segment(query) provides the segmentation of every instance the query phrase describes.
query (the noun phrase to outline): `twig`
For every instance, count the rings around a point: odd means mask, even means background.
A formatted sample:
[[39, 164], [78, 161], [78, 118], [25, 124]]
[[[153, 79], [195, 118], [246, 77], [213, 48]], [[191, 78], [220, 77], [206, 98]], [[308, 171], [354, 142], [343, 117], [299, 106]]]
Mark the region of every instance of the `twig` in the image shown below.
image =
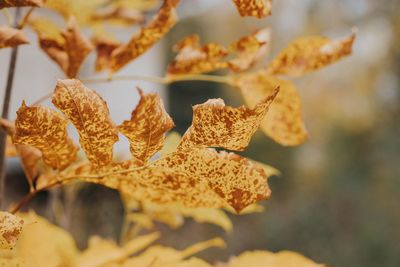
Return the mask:
[[[14, 77], [18, 52], [18, 46], [12, 48], [11, 56], [10, 58], [8, 72], [7, 81], [5, 89], [5, 93], [1, 117], [5, 119], [8, 119], [10, 101], [11, 97]], [[5, 153], [6, 139], [7, 135], [4, 130], [0, 130], [0, 209], [4, 205], [4, 201], [5, 197], [4, 198], [5, 188]], [[18, 23], [20, 12], [20, 8], [16, 8], [14, 20], [14, 27], [16, 28], [18, 27]]]

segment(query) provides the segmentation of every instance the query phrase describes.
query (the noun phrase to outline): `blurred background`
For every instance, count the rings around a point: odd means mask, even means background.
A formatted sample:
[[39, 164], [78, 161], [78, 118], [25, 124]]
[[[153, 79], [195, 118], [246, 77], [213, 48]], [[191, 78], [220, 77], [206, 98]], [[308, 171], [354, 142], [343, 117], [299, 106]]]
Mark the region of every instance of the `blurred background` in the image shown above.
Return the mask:
[[[174, 58], [171, 47], [183, 37], [194, 33], [199, 34], [203, 43], [212, 41], [226, 45], [258, 28], [270, 26], [272, 30], [272, 42], [270, 58], [274, 56], [292, 40], [300, 36], [324, 35], [334, 38], [348, 36], [354, 26], [358, 29], [357, 38], [352, 55], [325, 69], [294, 80], [302, 97], [303, 113], [311, 140], [298, 147], [282, 147], [260, 132], [256, 134], [247, 150], [242, 154], [281, 170], [282, 175], [268, 180], [274, 194], [269, 201], [263, 203], [265, 212], [238, 216], [230, 215], [234, 225], [233, 233], [227, 233], [215, 226], [187, 221], [181, 229], [171, 231], [164, 225], [156, 225], [164, 233], [161, 242], [178, 248], [219, 235], [225, 238], [228, 245], [226, 250], [209, 250], [200, 256], [211, 261], [224, 260], [245, 250], [266, 249], [274, 251], [293, 250], [313, 259], [334, 266], [400, 266], [400, 47], [400, 2], [396, 0], [275, 0], [273, 6], [273, 15], [265, 19], [241, 18], [230, 0], [184, 0], [178, 11], [181, 20], [163, 41], [122, 71], [122, 74], [162, 75], [168, 62]], [[165, 87], [150, 83], [125, 81], [93, 86], [108, 102], [113, 119], [118, 123], [127, 118], [137, 101], [135, 86], [140, 85], [147, 91], [156, 90], [161, 93], [179, 132], [183, 134], [191, 122], [191, 105], [201, 103], [210, 98], [223, 98], [227, 104], [235, 106], [244, 104], [239, 92], [231, 88], [210, 82], [181, 82]], [[41, 214], [62, 225], [72, 232], [80, 247], [85, 248], [88, 236], [95, 234], [113, 238], [118, 238], [123, 210], [118, 193], [98, 186], [87, 186], [74, 198], [67, 221], [58, 221], [52, 206], [60, 196], [58, 191], [40, 194], [30, 205]], [[12, 100], [11, 120], [15, 118], [15, 112], [23, 98], [32, 101], [53, 89], [56, 78], [62, 77], [61, 73], [33, 43], [33, 47], [22, 47], [17, 67], [18, 73]], [[28, 190], [17, 160], [7, 160], [7, 194], [9, 203], [17, 200]], [[2, 49], [0, 53], [1, 84], [5, 82], [9, 50]], [[92, 76], [93, 57], [82, 70], [82, 77]], [[127, 145], [123, 141], [118, 151], [122, 156]]]

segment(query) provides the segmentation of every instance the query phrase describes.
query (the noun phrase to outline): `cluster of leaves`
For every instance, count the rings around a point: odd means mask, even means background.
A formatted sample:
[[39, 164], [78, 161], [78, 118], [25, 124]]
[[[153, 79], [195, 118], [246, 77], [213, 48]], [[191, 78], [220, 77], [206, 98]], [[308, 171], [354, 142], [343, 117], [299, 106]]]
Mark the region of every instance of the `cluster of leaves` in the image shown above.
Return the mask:
[[[51, 101], [60, 112], [40, 105], [28, 106], [24, 101], [17, 113], [17, 120], [13, 122], [1, 119], [0, 124], [8, 134], [7, 156], [19, 156], [31, 189], [30, 196], [55, 186], [81, 181], [99, 184], [118, 190], [123, 197], [128, 214], [128, 220], [147, 229], [153, 229], [155, 220], [178, 228], [185, 217], [191, 217], [197, 221], [217, 224], [227, 231], [231, 230], [232, 224], [221, 208], [234, 212], [256, 212], [261, 209], [255, 202], [268, 198], [271, 193], [267, 183], [268, 176], [278, 173], [273, 168], [226, 151], [242, 151], [247, 147], [252, 136], [259, 127], [271, 138], [282, 145], [297, 146], [308, 139], [301, 113], [301, 102], [294, 84], [280, 76], [295, 77], [320, 69], [350, 54], [355, 35], [337, 41], [322, 37], [310, 37], [294, 40], [263, 68], [255, 68], [268, 54], [271, 37], [269, 28], [258, 30], [233, 42], [227, 47], [214, 43], [201, 45], [198, 35], [188, 36], [175, 45], [176, 57], [168, 66], [163, 82], [169, 83], [216, 70], [230, 70], [229, 74], [217, 78], [240, 90], [247, 105], [236, 108], [225, 105], [223, 99], [211, 99], [204, 103], [193, 106], [193, 123], [182, 137], [174, 133], [167, 134], [175, 125], [157, 94], [145, 94], [139, 89], [140, 100], [129, 119], [117, 127], [111, 119], [106, 102], [93, 90], [87, 87], [78, 79], [80, 67], [91, 52], [97, 50], [96, 71], [110, 71], [109, 81], [113, 79], [113, 74], [147, 51], [163, 37], [178, 21], [176, 10], [180, 0], [164, 0], [151, 20], [145, 24], [145, 13], [159, 5], [159, 1], [131, 0], [108, 1], [104, 0], [70, 1], [66, 0], [0, 0], [0, 8], [31, 6], [18, 29], [7, 26], [0, 26], [0, 48], [17, 46], [29, 42], [22, 31], [25, 21], [37, 34], [40, 47], [61, 69], [69, 79], [58, 80]], [[223, 246], [220, 238], [200, 243], [181, 251], [153, 245], [137, 255], [158, 238], [156, 233], [130, 240], [122, 247], [98, 238], [91, 240], [88, 250], [79, 252], [68, 234], [32, 214], [20, 214], [24, 220], [37, 222], [36, 230], [25, 231], [17, 243], [22, 227], [22, 219], [8, 213], [0, 213], [0, 248], [17, 248], [0, 259], [1, 266], [211, 266], [202, 260], [188, 257], [205, 248], [212, 246]], [[293, 252], [272, 253], [259, 251], [245, 253], [217, 266], [258, 266], [268, 264], [272, 266], [320, 266]], [[262, 18], [271, 14], [272, 0], [232, 0], [241, 15]], [[130, 142], [131, 159], [120, 162], [113, 161], [113, 145], [119, 140], [118, 133], [123, 134]], [[107, 29], [109, 25], [125, 26], [140, 25], [139, 31], [124, 43], [111, 36]], [[29, 19], [31, 11], [37, 7], [45, 7], [61, 15], [66, 23], [65, 29], [46, 18]], [[73, 124], [79, 134], [79, 143], [88, 161], [79, 158], [79, 148], [66, 132], [68, 123]], [[47, 235], [51, 241], [45, 248], [36, 243]], [[81, 27], [90, 27], [94, 35], [89, 39], [82, 31]], [[32, 247], [38, 248], [36, 252], [31, 252]]]
[[[222, 239], [216, 238], [195, 244], [182, 250], [178, 250], [168, 247], [153, 244], [160, 236], [158, 232], [151, 233], [134, 238], [127, 242], [123, 246], [119, 246], [113, 242], [97, 236], [90, 237], [88, 248], [82, 252], [78, 250], [73, 239], [68, 232], [51, 224], [44, 219], [32, 213], [19, 213], [19, 217], [6, 213], [0, 213], [0, 224], [8, 231], [20, 231], [22, 218], [26, 223], [27, 230], [21, 234], [14, 250], [0, 250], [0, 266], [15, 267], [51, 267], [55, 266], [76, 267], [131, 267], [135, 266], [174, 267], [240, 267], [244, 266], [255, 267], [261, 266], [284, 267], [304, 266], [309, 267], [322, 267], [323, 265], [318, 264], [294, 252], [284, 251], [277, 253], [261, 251], [246, 252], [238, 256], [231, 258], [228, 262], [212, 265], [192, 255], [212, 247], [222, 248], [226, 245]], [[7, 248], [2, 244], [10, 239], [4, 241], [0, 236], [1, 248]]]

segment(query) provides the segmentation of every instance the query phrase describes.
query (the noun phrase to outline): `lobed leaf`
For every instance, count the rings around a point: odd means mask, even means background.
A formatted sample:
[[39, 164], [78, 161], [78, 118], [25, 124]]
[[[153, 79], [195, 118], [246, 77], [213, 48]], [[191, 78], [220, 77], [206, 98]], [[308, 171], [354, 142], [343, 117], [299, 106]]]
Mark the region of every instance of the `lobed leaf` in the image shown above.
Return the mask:
[[65, 80], [58, 80], [52, 99], [52, 103], [67, 116], [77, 129], [79, 133], [81, 145], [91, 163], [96, 167], [104, 166], [108, 164], [112, 161], [112, 154], [113, 144], [118, 141], [118, 134], [115, 126], [110, 117], [108, 108], [105, 101], [94, 91], [84, 86], [79, 80], [73, 79], [67, 79]]
[[270, 75], [282, 75], [299, 76], [322, 68], [337, 61], [346, 56], [351, 54], [352, 50], [352, 46], [355, 40], [355, 32], [351, 36], [340, 40], [332, 40], [328, 38], [318, 36], [301, 38], [294, 41], [281, 51], [275, 59], [270, 62], [267, 70]]
[[308, 136], [302, 117], [301, 110], [301, 101], [296, 88], [290, 81], [282, 80], [272, 76], [267, 75], [265, 72], [261, 71], [260, 72], [245, 74], [239, 76], [235, 78], [235, 84], [240, 90], [248, 106], [253, 107], [262, 99], [271, 94], [275, 88], [279, 86], [280, 92], [274, 101], [260, 126], [264, 133], [280, 144], [287, 146], [293, 146], [301, 144], [307, 140]]
[[21, 233], [24, 222], [22, 219], [10, 213], [0, 211], [0, 249], [12, 249], [15, 247]]
[[241, 16], [251, 16], [259, 18], [262, 18], [271, 15], [272, 1], [273, 0], [233, 0], [233, 1], [236, 6], [238, 11]]
[[171, 118], [166, 112], [162, 101], [159, 95], [152, 93], [145, 95], [142, 90], [138, 88], [138, 90], [140, 97], [140, 101], [132, 113], [131, 119], [123, 122], [117, 129], [128, 138], [130, 143], [130, 150], [133, 156], [145, 163], [158, 151], [162, 148], [165, 140], [165, 133], [175, 126]]
[[116, 72], [131, 61], [143, 54], [161, 39], [177, 22], [177, 17], [175, 11], [176, 6], [179, 4], [180, 0], [164, 0], [164, 3], [158, 12], [149, 24], [141, 29], [139, 33], [130, 39], [127, 44], [122, 45], [112, 52], [110, 68], [112, 72]]
[[0, 0], [0, 9], [10, 7], [24, 7], [28, 6], [35, 7], [42, 7], [43, 5], [43, 0]]
[[212, 99], [202, 104], [193, 106], [193, 117], [192, 124], [183, 136], [178, 149], [182, 149], [194, 147], [219, 147], [231, 150], [244, 150], [248, 145], [252, 136], [258, 129], [270, 106], [277, 95], [279, 90], [277, 86], [275, 91], [271, 91], [268, 96], [264, 96], [257, 105], [252, 108], [244, 106], [237, 108], [226, 106], [222, 99]]
[[199, 37], [196, 35], [191, 35], [186, 37], [176, 44], [174, 48], [178, 53], [174, 60], [168, 67], [167, 74], [191, 74], [208, 72], [228, 67], [226, 61], [221, 61], [221, 59], [228, 55], [228, 51], [224, 47], [219, 45], [215, 43], [210, 43], [205, 45], [201, 47], [199, 41]]
[[56, 112], [45, 107], [41, 106], [28, 107], [23, 101], [22, 105], [17, 112], [17, 118], [15, 122], [15, 132], [13, 138], [14, 144], [27, 145], [35, 147], [41, 151], [43, 155], [43, 159], [46, 164], [55, 169], [61, 170], [65, 168], [75, 160], [78, 149], [68, 136], [66, 128], [68, 122], [66, 119]]
[[[21, 30], [17, 29], [7, 26], [0, 26], [0, 48], [15, 47], [19, 45], [28, 44], [29, 42], [25, 35]], [[1, 1], [0, 4], [1, 6]]]

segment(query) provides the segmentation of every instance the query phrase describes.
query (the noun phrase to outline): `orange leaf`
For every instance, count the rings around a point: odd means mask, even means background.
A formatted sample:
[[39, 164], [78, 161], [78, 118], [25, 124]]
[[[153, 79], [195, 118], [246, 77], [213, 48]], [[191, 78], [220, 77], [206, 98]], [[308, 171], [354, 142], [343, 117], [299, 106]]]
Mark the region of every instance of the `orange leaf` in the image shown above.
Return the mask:
[[20, 218], [10, 213], [0, 211], [0, 249], [10, 249], [14, 248], [18, 240], [20, 234], [21, 234], [24, 221]]
[[277, 86], [275, 91], [271, 90], [268, 95], [264, 96], [254, 108], [250, 108], [243, 106], [236, 108], [225, 106], [223, 99], [213, 99], [199, 105], [193, 106], [193, 119], [192, 124], [183, 137], [179, 147], [181, 149], [199, 146], [202, 147], [220, 147], [231, 150], [244, 150], [248, 145], [252, 136], [259, 127], [261, 122], [267, 113], [269, 107], [278, 93]]
[[21, 30], [12, 28], [13, 27], [5, 26], [0, 26], [0, 48], [13, 47], [24, 44], [28, 44], [29, 42], [25, 35], [24, 34]]
[[163, 5], [150, 23], [150, 24], [142, 28], [139, 33], [132, 38], [128, 43], [119, 47], [113, 51], [111, 58], [111, 63], [110, 67], [113, 73], [117, 71], [128, 63], [144, 53], [160, 40], [177, 22], [177, 17], [175, 12], [175, 8], [181, 0], [165, 0]]
[[306, 141], [308, 137], [301, 114], [301, 101], [296, 88], [291, 82], [278, 79], [272, 76], [268, 76], [265, 72], [260, 71], [255, 73], [245, 74], [238, 76], [235, 80], [235, 84], [239, 87], [247, 105], [251, 107], [255, 106], [259, 101], [271, 94], [276, 87], [280, 86], [280, 92], [274, 101], [260, 126], [264, 133], [282, 145], [289, 146], [293, 146], [301, 144]]
[[41, 47], [44, 51], [52, 60], [56, 62], [68, 77], [72, 78], [76, 77], [82, 63], [89, 53], [94, 49], [91, 43], [81, 32], [75, 20], [72, 16], [68, 22], [67, 31], [60, 31], [57, 25], [48, 20], [41, 19], [33, 20], [30, 24], [37, 33], [39, 38], [39, 42]]
[[148, 159], [161, 149], [165, 140], [165, 133], [175, 126], [172, 120], [165, 110], [163, 103], [159, 95], [152, 93], [145, 95], [142, 90], [137, 88], [141, 98], [135, 110], [132, 112], [131, 119], [123, 122], [117, 129], [128, 138], [130, 142], [130, 148], [132, 155], [144, 163], [148, 161]]
[[94, 91], [84, 86], [79, 80], [73, 79], [58, 80], [52, 99], [52, 103], [65, 114], [78, 130], [80, 138], [80, 143], [91, 163], [97, 167], [109, 164], [112, 160], [112, 153], [113, 145], [118, 139], [118, 135], [115, 126], [110, 117], [108, 108], [105, 101]]
[[233, 0], [237, 8], [237, 9], [241, 16], [251, 16], [259, 18], [262, 18], [271, 15], [272, 1], [273, 0]]
[[95, 64], [95, 68], [96, 72], [100, 72], [108, 69], [109, 67], [111, 55], [114, 50], [120, 45], [119, 42], [103, 37], [94, 37], [92, 40], [96, 48], [97, 54], [96, 62]]
[[191, 73], [191, 74], [208, 72], [227, 67], [227, 63], [220, 60], [226, 56], [227, 56], [228, 52], [224, 47], [214, 43], [205, 44], [202, 48], [199, 43], [199, 37], [196, 35], [191, 35], [186, 37], [176, 44], [174, 48], [178, 53], [174, 60], [168, 67], [168, 74], [186, 74]]
[[75, 159], [78, 148], [74, 145], [72, 141], [68, 136], [66, 129], [67, 123], [68, 123], [66, 119], [56, 112], [42, 106], [28, 107], [23, 101], [22, 105], [17, 112], [17, 118], [15, 122], [15, 133], [12, 140], [17, 144], [34, 146], [43, 153], [43, 159], [45, 163], [53, 168], [61, 170], [68, 166]]
[[4, 0], [0, 1], [0, 9], [7, 7], [23, 7], [27, 6], [36, 7], [42, 7], [43, 5], [43, 0]]
[[270, 63], [267, 70], [269, 74], [276, 75], [282, 75], [299, 76], [317, 70], [335, 62], [344, 57], [351, 54], [353, 45], [355, 38], [355, 32], [351, 36], [340, 40], [332, 40], [328, 38], [319, 36], [313, 37], [308, 37], [297, 39], [280, 52], [276, 58]]
[[230, 46], [230, 50], [231, 50], [239, 55], [237, 57], [229, 61], [229, 68], [237, 72], [246, 70], [254, 65], [258, 61], [264, 58], [268, 52], [268, 47], [270, 42], [271, 36], [271, 32], [269, 28], [265, 28], [260, 30], [259, 30], [250, 35], [243, 37], [234, 43]]

